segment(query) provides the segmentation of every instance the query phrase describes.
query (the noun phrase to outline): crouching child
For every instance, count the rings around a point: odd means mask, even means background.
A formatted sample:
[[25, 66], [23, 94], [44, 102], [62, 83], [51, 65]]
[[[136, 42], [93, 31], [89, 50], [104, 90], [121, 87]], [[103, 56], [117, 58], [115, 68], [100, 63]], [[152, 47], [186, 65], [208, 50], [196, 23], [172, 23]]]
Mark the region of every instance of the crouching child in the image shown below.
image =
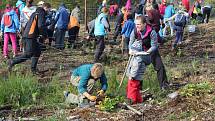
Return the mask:
[[157, 47], [158, 47], [157, 42], [157, 35], [155, 31], [155, 30], [152, 29], [152, 27], [146, 24], [146, 20], [145, 17], [141, 16], [138, 16], [136, 19], [136, 27], [131, 34], [129, 45], [129, 54], [131, 54], [130, 61], [127, 72], [128, 79], [129, 78], [127, 86], [127, 98], [131, 104], [141, 103], [143, 101], [142, 97], [140, 93], [140, 90], [142, 86], [143, 77], [147, 64], [148, 66], [151, 62], [151, 53], [155, 51], [156, 51]]
[[[104, 94], [107, 89], [108, 85], [106, 76], [104, 72], [104, 68], [102, 64], [100, 63], [97, 63], [93, 64], [85, 64], [79, 67], [72, 71], [71, 80], [70, 80], [73, 86], [77, 87], [78, 91], [79, 94], [77, 95], [70, 93], [69, 92], [66, 96], [66, 103], [77, 104], [80, 106], [82, 104], [87, 103], [90, 101], [95, 102], [98, 96], [104, 96]], [[97, 80], [100, 80], [101, 86], [101, 87], [100, 91], [97, 92], [97, 96], [93, 96], [93, 92], [97, 91], [95, 89], [95, 84]]]

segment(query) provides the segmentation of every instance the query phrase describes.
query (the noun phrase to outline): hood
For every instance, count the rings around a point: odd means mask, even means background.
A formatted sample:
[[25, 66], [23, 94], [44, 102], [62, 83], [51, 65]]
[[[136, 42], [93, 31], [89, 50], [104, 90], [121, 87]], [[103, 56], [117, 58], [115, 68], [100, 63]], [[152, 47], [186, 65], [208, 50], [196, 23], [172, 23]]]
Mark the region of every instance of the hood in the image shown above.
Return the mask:
[[80, 9], [77, 7], [73, 9], [73, 11], [78, 12], [80, 12]]
[[63, 3], [61, 3], [59, 7], [59, 9], [64, 8], [66, 8], [65, 4]]
[[10, 9], [5, 9], [5, 14], [8, 15], [14, 15], [16, 13], [13, 9], [9, 10]]

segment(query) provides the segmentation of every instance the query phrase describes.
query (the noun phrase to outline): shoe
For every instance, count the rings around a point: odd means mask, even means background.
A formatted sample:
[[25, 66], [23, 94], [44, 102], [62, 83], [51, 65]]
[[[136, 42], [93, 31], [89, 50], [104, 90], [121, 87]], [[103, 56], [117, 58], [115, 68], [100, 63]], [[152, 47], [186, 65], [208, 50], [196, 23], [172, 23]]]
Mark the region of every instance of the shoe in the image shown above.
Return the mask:
[[5, 59], [9, 59], [9, 57], [8, 56], [4, 56]]

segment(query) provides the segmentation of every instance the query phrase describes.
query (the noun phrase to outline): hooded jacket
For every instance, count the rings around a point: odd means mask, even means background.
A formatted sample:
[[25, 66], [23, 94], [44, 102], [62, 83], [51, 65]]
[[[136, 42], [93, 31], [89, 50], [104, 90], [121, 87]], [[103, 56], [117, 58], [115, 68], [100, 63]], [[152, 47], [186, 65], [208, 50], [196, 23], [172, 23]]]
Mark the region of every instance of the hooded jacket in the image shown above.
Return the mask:
[[26, 5], [25, 1], [24, 3], [23, 0], [19, 0], [16, 2], [16, 6], [18, 9], [20, 14], [22, 11], [22, 10]]
[[[20, 30], [20, 25], [18, 17], [15, 11], [11, 9], [12, 10], [5, 10], [6, 13], [2, 16], [1, 25], [1, 31], [5, 33], [8, 32], [13, 33], [17, 33], [15, 32]], [[6, 15], [10, 15], [11, 17], [12, 22], [12, 26], [8, 27], [4, 25], [4, 16]]]
[[61, 4], [56, 14], [55, 18], [56, 28], [58, 29], [67, 30], [68, 25], [69, 21], [69, 14], [66, 9], [64, 4]]
[[46, 19], [45, 20], [46, 13], [44, 9], [40, 7], [31, 15], [31, 16], [28, 22], [27, 23], [23, 33], [23, 38], [34, 39], [35, 39], [40, 35], [47, 36], [47, 33], [45, 25]]
[[33, 13], [36, 11], [36, 6], [33, 6], [29, 7], [25, 6], [22, 10], [21, 14], [20, 15], [20, 22], [22, 27], [24, 28], [25, 27], [27, 23], [30, 18], [30, 17], [32, 14]]

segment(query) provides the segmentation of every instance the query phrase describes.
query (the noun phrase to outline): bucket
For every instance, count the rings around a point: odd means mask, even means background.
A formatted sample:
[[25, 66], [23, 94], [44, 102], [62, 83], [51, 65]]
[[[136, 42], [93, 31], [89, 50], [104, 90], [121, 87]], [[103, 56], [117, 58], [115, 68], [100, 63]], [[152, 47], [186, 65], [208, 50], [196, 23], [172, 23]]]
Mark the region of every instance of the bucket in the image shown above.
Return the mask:
[[196, 25], [188, 25], [188, 31], [191, 33], [195, 32], [196, 29]]

